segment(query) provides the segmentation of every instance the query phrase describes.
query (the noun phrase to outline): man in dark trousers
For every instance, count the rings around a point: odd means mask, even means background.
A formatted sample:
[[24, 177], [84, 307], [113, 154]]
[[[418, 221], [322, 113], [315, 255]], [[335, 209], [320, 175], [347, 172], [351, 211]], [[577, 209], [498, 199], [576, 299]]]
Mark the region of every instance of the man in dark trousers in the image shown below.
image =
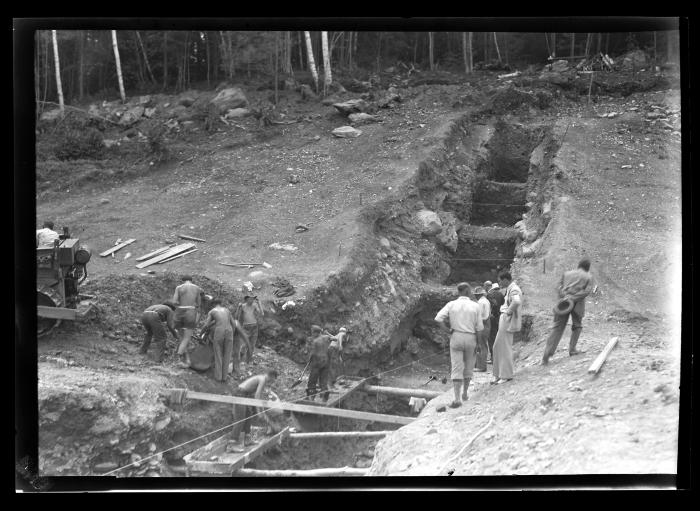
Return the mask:
[[226, 382], [229, 364], [233, 355], [233, 361], [234, 377], [238, 376], [239, 364], [240, 341], [234, 344], [234, 332], [236, 332], [247, 341], [247, 335], [238, 322], [234, 320], [228, 308], [223, 306], [220, 299], [215, 299], [210, 303], [214, 306], [209, 312], [204, 326], [202, 330], [203, 338], [209, 330], [213, 328], [212, 343], [214, 354], [214, 379], [221, 382]]
[[[235, 452], [242, 452], [244, 447], [255, 443], [250, 440], [250, 425], [252, 421], [252, 417], [257, 413], [256, 407], [236, 404], [233, 407], [234, 424], [232, 434], [233, 441], [226, 449]], [[263, 392], [265, 388], [274, 384], [278, 376], [278, 371], [271, 369], [264, 373], [253, 376], [245, 380], [234, 388], [232, 394], [233, 396], [259, 399], [263, 399]], [[267, 420], [267, 415], [262, 413], [263, 418]], [[241, 432], [243, 435], [243, 442], [240, 441]]]
[[199, 313], [204, 292], [201, 288], [192, 282], [192, 277], [185, 274], [182, 278], [183, 283], [177, 287], [172, 300], [177, 306], [175, 318], [176, 326], [180, 332], [180, 344], [178, 348], [178, 354], [180, 357], [180, 362], [183, 367], [190, 367], [190, 362], [188, 350], [189, 341], [196, 326], [199, 319]]
[[569, 355], [573, 356], [584, 352], [575, 349], [582, 329], [582, 320], [585, 313], [585, 298], [593, 291], [593, 278], [590, 272], [590, 260], [585, 258], [580, 260], [577, 269], [564, 272], [557, 290], [559, 299], [567, 299], [573, 301], [574, 305], [570, 312], [563, 314], [554, 313], [554, 323], [550, 334], [547, 340], [546, 346], [541, 365], [547, 365], [550, 359], [554, 354], [565, 329], [569, 316], [571, 316], [572, 322], [571, 336], [569, 343]]
[[493, 347], [498, 329], [498, 326], [500, 314], [500, 307], [505, 303], [505, 298], [501, 291], [498, 283], [493, 283], [490, 290], [487, 290], [487, 298], [491, 304], [491, 311], [490, 322], [491, 326], [489, 334], [488, 345], [490, 356], [488, 363], [492, 363], [493, 355]]
[[165, 324], [177, 342], [179, 339], [177, 332], [174, 327], [174, 316], [175, 304], [169, 301], [167, 301], [162, 304], [157, 304], [149, 307], [142, 313], [141, 322], [146, 331], [146, 336], [139, 350], [140, 354], [146, 354], [153, 338], [154, 342], [154, 348], [153, 359], [160, 364], [163, 360], [165, 350], [166, 334], [164, 324]]
[[330, 364], [329, 349], [331, 341], [331, 336], [323, 333], [321, 327], [313, 324], [311, 328], [313, 338], [311, 342], [311, 352], [309, 362], [310, 372], [306, 391], [307, 397], [313, 400], [320, 388], [322, 400], [326, 402], [329, 396], [328, 380]]

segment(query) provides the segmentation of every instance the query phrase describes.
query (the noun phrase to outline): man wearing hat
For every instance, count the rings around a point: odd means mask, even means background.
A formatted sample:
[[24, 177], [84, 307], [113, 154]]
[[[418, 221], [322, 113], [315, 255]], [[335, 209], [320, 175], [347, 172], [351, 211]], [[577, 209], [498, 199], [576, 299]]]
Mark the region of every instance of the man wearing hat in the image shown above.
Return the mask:
[[309, 362], [310, 370], [306, 392], [307, 396], [313, 400], [319, 389], [323, 402], [327, 401], [329, 396], [328, 380], [330, 363], [329, 354], [329, 348], [331, 340], [331, 336], [323, 333], [321, 327], [317, 325], [312, 325], [311, 328], [313, 338], [311, 342], [311, 350]]
[[490, 336], [490, 328], [491, 304], [486, 297], [486, 293], [483, 287], [477, 287], [474, 291], [475, 298], [478, 298], [477, 302], [480, 312], [482, 321], [484, 326], [483, 330], [477, 332], [477, 342], [476, 353], [475, 372], [485, 372], [487, 369], [487, 360], [489, 351], [488, 346], [488, 340]]
[[165, 324], [177, 342], [179, 340], [177, 332], [174, 327], [174, 316], [175, 304], [169, 301], [166, 301], [161, 304], [157, 304], [149, 307], [144, 311], [141, 317], [141, 322], [146, 331], [146, 336], [139, 350], [140, 354], [146, 354], [153, 338], [154, 342], [154, 352], [153, 357], [156, 362], [161, 363], [163, 359], [165, 350], [166, 333], [163, 324]]
[[584, 352], [576, 349], [577, 342], [582, 328], [582, 320], [585, 313], [585, 299], [591, 292], [593, 288], [593, 278], [590, 272], [590, 261], [587, 257], [579, 261], [577, 269], [563, 272], [558, 289], [559, 300], [554, 309], [554, 323], [550, 334], [548, 338], [542, 360], [542, 365], [547, 365], [550, 359], [554, 354], [565, 329], [570, 315], [572, 322], [571, 336], [569, 343], [569, 355], [573, 356]]
[[501, 291], [498, 283], [493, 283], [489, 289], [488, 287], [487, 298], [491, 302], [490, 330], [488, 344], [490, 355], [489, 363], [492, 363], [493, 355], [493, 347], [498, 329], [500, 313], [500, 307], [505, 303], [505, 298]]
[[204, 292], [201, 288], [192, 282], [192, 277], [188, 275], [184, 275], [181, 279], [183, 283], [176, 287], [172, 301], [176, 304], [175, 321], [176, 327], [180, 332], [180, 344], [178, 348], [178, 354], [180, 357], [180, 362], [183, 367], [190, 367], [190, 361], [188, 350], [187, 352], [190, 339], [197, 324], [200, 309]]
[[265, 314], [257, 299], [257, 296], [251, 295], [246, 295], [243, 302], [239, 304], [234, 315], [235, 319], [242, 323], [244, 329], [248, 337], [248, 341], [244, 347], [246, 363], [250, 363], [257, 343], [259, 327], [259, 319]]

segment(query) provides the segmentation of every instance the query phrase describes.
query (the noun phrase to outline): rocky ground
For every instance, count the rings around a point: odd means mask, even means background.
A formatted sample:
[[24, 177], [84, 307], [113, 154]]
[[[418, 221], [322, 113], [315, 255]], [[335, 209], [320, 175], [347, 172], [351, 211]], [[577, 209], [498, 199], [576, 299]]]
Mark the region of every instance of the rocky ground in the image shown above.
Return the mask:
[[[387, 371], [382, 384], [419, 387], [433, 374], [439, 377], [425, 388], [448, 390], [440, 380], [448, 371], [443, 341], [427, 324], [430, 310], [453, 292], [442, 284], [451, 270], [437, 265], [451, 240], [408, 235], [408, 212], [441, 206], [449, 193], [438, 192], [443, 182], [453, 183], [483, 160], [497, 115], [512, 123], [552, 126], [552, 140], [564, 141], [552, 163], [556, 168], [538, 189], [553, 201], [551, 221], [538, 224], [538, 244], [514, 263], [514, 274], [521, 281], [533, 327], [518, 351], [518, 374], [511, 384], [489, 388], [486, 374], [477, 376], [469, 405], [440, 414], [434, 410], [449, 394], [432, 401], [417, 421], [380, 441], [372, 466], [372, 475], [433, 472], [493, 415], [494, 423], [454, 465], [457, 474], [613, 472], [673, 472], [675, 457], [678, 383], [677, 306], [663, 310], [680, 256], [680, 161], [678, 92], [638, 93], [625, 97], [596, 95], [593, 107], [566, 98], [570, 91], [533, 75], [529, 83], [504, 83], [487, 71], [466, 82], [456, 76], [422, 84], [406, 77], [384, 77], [402, 98], [381, 109], [386, 87], [364, 96], [380, 121], [354, 126], [363, 132], [358, 138], [336, 138], [330, 131], [351, 122], [335, 107], [301, 99], [296, 91], [285, 91], [273, 124], [264, 127], [254, 115], [237, 118], [206, 132], [206, 119], [186, 118], [187, 106], [170, 117], [178, 98], [157, 98], [150, 120], [169, 124], [170, 159], [160, 162], [142, 156], [137, 124], [106, 132], [111, 140], [121, 140], [107, 159], [60, 162], [51, 156], [52, 131], [39, 137], [37, 175], [37, 218], [52, 217], [94, 248], [87, 281], [80, 291], [94, 295], [98, 314], [86, 324], [63, 325], [39, 342], [40, 452], [42, 473], [63, 475], [104, 473], [131, 463], [120, 475], [171, 475], [167, 465], [212, 437], [177, 446], [230, 423], [228, 406], [190, 403], [179, 409], [169, 407], [158, 391], [165, 386], [220, 393], [231, 391], [204, 374], [176, 368], [172, 344], [165, 364], [155, 365], [136, 354], [142, 333], [136, 319], [144, 307], [169, 297], [181, 274], [191, 272], [208, 293], [224, 296], [232, 306], [242, 297], [244, 281], [252, 281], [266, 311], [263, 347], [245, 371], [248, 375], [271, 365], [283, 374], [276, 390], [283, 400], [299, 397], [289, 387], [301, 370], [310, 322], [351, 327], [350, 370], [365, 375]], [[589, 352], [577, 359], [555, 357], [547, 371], [535, 366], [548, 325], [554, 280], [560, 271], [575, 263], [582, 252], [591, 256], [600, 291], [590, 301], [581, 346]], [[135, 258], [177, 239], [178, 233], [203, 238], [197, 252], [146, 271], [134, 268]], [[589, 378], [584, 371], [612, 334], [621, 340], [598, 378]], [[265, 261], [272, 266], [260, 277], [219, 263]], [[276, 299], [274, 279], [286, 279], [297, 291], [291, 298]], [[101, 258], [96, 253], [111, 247], [118, 238], [138, 240], [111, 257]], [[460, 223], [440, 210], [440, 221], [457, 233]], [[271, 92], [246, 89], [251, 105]], [[139, 463], [139, 459], [171, 448], [158, 462]], [[533, 223], [541, 214], [542, 200], [529, 205]], [[337, 459], [349, 463], [352, 449], [342, 448]], [[363, 93], [346, 92], [335, 99], [359, 98]], [[283, 312], [280, 305], [290, 299], [297, 305]], [[292, 245], [296, 250], [275, 250], [273, 244]], [[638, 300], [654, 290], [654, 301]], [[506, 101], [514, 101], [508, 112], [500, 111]], [[297, 234], [299, 223], [309, 228]]]

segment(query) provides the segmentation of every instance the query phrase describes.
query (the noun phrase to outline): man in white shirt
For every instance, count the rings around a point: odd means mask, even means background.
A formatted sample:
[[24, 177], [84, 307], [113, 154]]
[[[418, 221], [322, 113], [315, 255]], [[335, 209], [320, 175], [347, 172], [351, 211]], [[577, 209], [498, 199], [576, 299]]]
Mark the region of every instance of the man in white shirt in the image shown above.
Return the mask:
[[491, 324], [490, 326], [491, 304], [486, 297], [486, 292], [483, 287], [478, 287], [474, 290], [474, 294], [478, 299], [477, 304], [480, 308], [482, 321], [484, 326], [483, 330], [477, 333], [477, 346], [475, 367], [474, 371], [479, 372], [486, 372], [487, 368], [487, 362], [489, 351], [488, 342], [490, 335]]
[[36, 231], [36, 237], [37, 247], [53, 247], [54, 243], [54, 240], [59, 239], [59, 234], [53, 230], [54, 228], [54, 223], [51, 221], [44, 221], [42, 229]]
[[483, 324], [479, 305], [471, 299], [471, 286], [464, 282], [457, 285], [459, 297], [455, 300], [449, 302], [437, 313], [435, 320], [443, 328], [451, 331], [450, 344], [451, 374], [455, 398], [449, 407], [456, 408], [461, 406], [463, 400], [468, 400], [467, 390], [473, 374], [477, 332], [483, 330]]

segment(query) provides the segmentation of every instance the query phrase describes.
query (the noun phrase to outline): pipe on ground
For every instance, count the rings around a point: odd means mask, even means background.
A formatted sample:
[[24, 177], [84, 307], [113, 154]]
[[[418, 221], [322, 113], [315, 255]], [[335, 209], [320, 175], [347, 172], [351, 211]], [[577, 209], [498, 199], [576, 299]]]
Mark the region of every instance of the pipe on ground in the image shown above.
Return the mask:
[[428, 390], [426, 389], [412, 389], [389, 387], [370, 385], [364, 385], [360, 389], [371, 394], [386, 394], [404, 397], [416, 397], [428, 399], [432, 399], [442, 394], [442, 392]]
[[240, 469], [232, 474], [234, 476], [260, 477], [316, 477], [349, 476], [366, 476], [369, 470], [364, 468], [341, 467], [339, 468], [328, 468], [305, 470], [271, 470], [245, 469]]
[[297, 433], [292, 433], [288, 435], [288, 439], [295, 439], [299, 440], [304, 439], [342, 438], [380, 438], [385, 436], [392, 431], [340, 431], [338, 432], [319, 432]]

